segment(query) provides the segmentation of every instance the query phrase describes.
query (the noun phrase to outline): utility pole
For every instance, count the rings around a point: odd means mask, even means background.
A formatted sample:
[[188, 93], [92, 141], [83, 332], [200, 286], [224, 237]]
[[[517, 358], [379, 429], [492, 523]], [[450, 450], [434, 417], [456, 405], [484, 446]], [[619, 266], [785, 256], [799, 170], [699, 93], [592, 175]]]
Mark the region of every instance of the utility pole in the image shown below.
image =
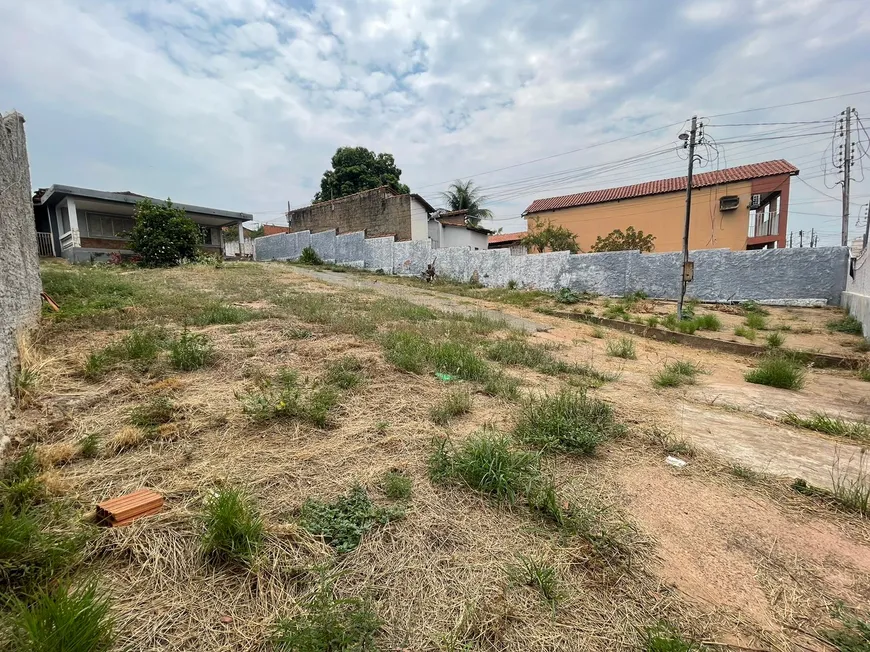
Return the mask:
[[803, 248], [803, 230], [799, 230], [798, 235], [799, 233], [799, 248]]
[[862, 249], [865, 250], [868, 248], [868, 241], [870, 241], [870, 204], [868, 204], [867, 214], [866, 218], [865, 231], [863, 238], [863, 244]]
[[793, 232], [790, 232], [789, 235], [789, 248], [792, 248], [793, 246]]
[[683, 261], [681, 273], [681, 289], [677, 309], [678, 321], [683, 319], [683, 305], [685, 297], [687, 284], [693, 277], [693, 266], [689, 259], [689, 242], [693, 173], [697, 128], [697, 116], [693, 116], [689, 134], [680, 134], [681, 139], [688, 138], [688, 165], [685, 220], [683, 243]]
[[851, 161], [852, 157], [851, 148], [851, 137], [850, 133], [852, 108], [848, 106], [845, 112], [845, 135], [843, 169], [842, 210], [841, 246], [848, 246], [848, 242], [850, 185]]
[[811, 229], [810, 246], [811, 248], [815, 247], [815, 237], [814, 228]]

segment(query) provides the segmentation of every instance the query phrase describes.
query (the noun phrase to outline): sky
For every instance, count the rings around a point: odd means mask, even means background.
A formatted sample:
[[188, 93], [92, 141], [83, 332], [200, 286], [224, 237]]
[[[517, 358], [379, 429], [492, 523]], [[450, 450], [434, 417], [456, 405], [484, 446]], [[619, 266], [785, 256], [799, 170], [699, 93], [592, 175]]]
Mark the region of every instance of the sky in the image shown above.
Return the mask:
[[[850, 104], [870, 127], [870, 42], [870, 4], [863, 0], [697, 0], [693, 1], [463, 0], [43, 0], [0, 3], [0, 111], [16, 109], [25, 115], [33, 186], [64, 184], [107, 190], [125, 190], [210, 207], [254, 213], [258, 222], [283, 224], [285, 209], [309, 204], [337, 146], [360, 146], [393, 154], [406, 184], [439, 207], [440, 194], [454, 178], [472, 178], [488, 196], [495, 218], [484, 225], [509, 232], [524, 229], [521, 213], [534, 199], [685, 174], [686, 163], [676, 138], [692, 115], [700, 116], [707, 144], [701, 147], [702, 171], [784, 157], [802, 170], [792, 185], [789, 231], [820, 232], [820, 245], [840, 243], [837, 117]], [[870, 201], [870, 157], [861, 158], [870, 136], [859, 130], [851, 205], [850, 237], [864, 231], [856, 219]], [[787, 104], [791, 106], [724, 115], [736, 111]]]

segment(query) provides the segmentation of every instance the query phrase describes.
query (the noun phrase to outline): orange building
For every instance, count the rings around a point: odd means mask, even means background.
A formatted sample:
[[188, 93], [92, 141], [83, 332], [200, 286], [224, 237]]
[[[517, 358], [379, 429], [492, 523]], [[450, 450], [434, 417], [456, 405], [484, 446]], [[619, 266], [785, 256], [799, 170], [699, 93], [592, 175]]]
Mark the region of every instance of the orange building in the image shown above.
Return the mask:
[[[790, 178], [800, 172], [797, 168], [785, 160], [776, 160], [693, 175], [689, 249], [726, 248], [736, 250], [785, 247]], [[538, 220], [549, 221], [573, 231], [582, 251], [589, 251], [598, 236], [605, 236], [616, 229], [624, 230], [629, 226], [655, 236], [655, 252], [681, 251], [684, 230], [687, 177], [677, 177], [615, 188], [536, 200], [523, 213], [531, 229]]]

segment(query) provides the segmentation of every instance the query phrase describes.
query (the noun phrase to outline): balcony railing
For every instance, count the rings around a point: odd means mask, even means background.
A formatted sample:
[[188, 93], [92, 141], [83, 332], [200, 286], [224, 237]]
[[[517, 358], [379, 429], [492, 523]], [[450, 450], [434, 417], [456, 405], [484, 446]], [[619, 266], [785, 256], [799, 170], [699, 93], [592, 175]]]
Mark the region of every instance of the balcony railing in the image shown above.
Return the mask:
[[49, 232], [37, 232], [38, 255], [41, 257], [50, 257], [55, 256], [52, 234]]
[[772, 212], [758, 213], [755, 215], [754, 220], [750, 222], [750, 227], [748, 237], [752, 238], [755, 237], [778, 236], [779, 211], [772, 211]]

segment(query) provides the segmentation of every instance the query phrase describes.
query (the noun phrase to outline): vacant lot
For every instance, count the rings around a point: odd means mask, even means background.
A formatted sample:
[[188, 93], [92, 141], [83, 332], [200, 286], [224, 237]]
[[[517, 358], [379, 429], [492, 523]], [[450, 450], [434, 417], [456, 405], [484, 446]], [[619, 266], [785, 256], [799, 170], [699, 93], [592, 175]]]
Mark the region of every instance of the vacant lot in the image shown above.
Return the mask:
[[[13, 600], [4, 603], [0, 645], [23, 651], [77, 606], [76, 623], [93, 622], [84, 650], [683, 650], [694, 649], [866, 650], [870, 595], [869, 488], [862, 448], [870, 439], [870, 385], [859, 372], [808, 369], [786, 352], [752, 360], [635, 338], [543, 315], [501, 297], [463, 297], [463, 312], [442, 311], [432, 292], [334, 272], [317, 280], [289, 265], [275, 263], [155, 270], [44, 266], [45, 289], [61, 305], [30, 342], [17, 386], [19, 405], [0, 485], [4, 503], [0, 537], [0, 583]], [[114, 530], [89, 523], [96, 502], [150, 487], [167, 499], [163, 512]], [[532, 321], [550, 330], [531, 334], [522, 326]], [[669, 454], [689, 463], [682, 469], [665, 463]]]

